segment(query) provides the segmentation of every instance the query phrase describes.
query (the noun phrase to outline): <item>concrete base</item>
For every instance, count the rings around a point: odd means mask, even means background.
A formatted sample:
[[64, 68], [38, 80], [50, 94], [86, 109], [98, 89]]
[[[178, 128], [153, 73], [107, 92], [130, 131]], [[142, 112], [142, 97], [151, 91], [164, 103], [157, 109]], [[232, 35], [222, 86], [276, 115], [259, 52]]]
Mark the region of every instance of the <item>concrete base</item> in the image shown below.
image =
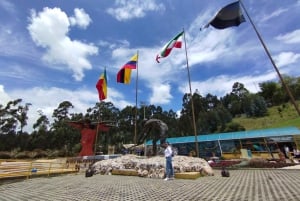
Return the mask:
[[[178, 179], [196, 179], [200, 177], [201, 177], [201, 176], [200, 172], [183, 172], [181, 173], [175, 173], [175, 178]], [[133, 176], [138, 176], [138, 172], [136, 170], [132, 169], [120, 169], [118, 170], [112, 170], [112, 175], [116, 175]]]
[[118, 170], [118, 169], [116, 170], [112, 170], [112, 175], [118, 175], [133, 176], [138, 176], [138, 172], [136, 170], [132, 169], [122, 169]]
[[200, 172], [183, 172], [181, 173], [175, 173], [175, 178], [178, 179], [196, 179], [200, 177], [201, 177], [201, 176]]

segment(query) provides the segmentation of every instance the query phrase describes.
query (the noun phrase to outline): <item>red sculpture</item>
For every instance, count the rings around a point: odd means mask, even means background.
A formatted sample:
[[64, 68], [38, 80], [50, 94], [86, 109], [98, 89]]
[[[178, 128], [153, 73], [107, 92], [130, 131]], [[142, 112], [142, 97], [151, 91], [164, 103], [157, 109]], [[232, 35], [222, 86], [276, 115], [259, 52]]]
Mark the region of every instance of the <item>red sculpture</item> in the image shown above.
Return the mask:
[[107, 122], [100, 122], [92, 123], [88, 120], [84, 120], [86, 121], [71, 122], [67, 122], [73, 127], [79, 129], [81, 134], [81, 138], [80, 142], [82, 146], [79, 156], [89, 156], [94, 155], [93, 147], [95, 142], [97, 131], [102, 131], [107, 132], [112, 125]]

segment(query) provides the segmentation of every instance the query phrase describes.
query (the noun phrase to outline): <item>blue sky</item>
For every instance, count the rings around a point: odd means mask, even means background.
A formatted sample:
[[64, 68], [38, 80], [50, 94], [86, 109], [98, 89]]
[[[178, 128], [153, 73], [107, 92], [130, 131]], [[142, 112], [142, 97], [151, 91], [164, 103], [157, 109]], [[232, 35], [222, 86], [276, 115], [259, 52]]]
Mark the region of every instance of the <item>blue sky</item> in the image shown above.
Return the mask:
[[[233, 1], [225, 0], [146, 0], [88, 0], [65, 1], [57, 0], [46, 1], [36, 0], [0, 0], [0, 104], [5, 105], [7, 101], [22, 98], [24, 103], [31, 103], [27, 130], [31, 130], [32, 125], [38, 117], [39, 109], [51, 119], [53, 110], [64, 100], [71, 101], [75, 107], [73, 111], [85, 113], [87, 108], [94, 106], [99, 99], [95, 84], [106, 66], [108, 82], [108, 98], [104, 101], [110, 101], [121, 110], [128, 105], [135, 105], [135, 87], [136, 71], [132, 71], [132, 81], [130, 85], [121, 84], [116, 82], [117, 71], [137, 52], [139, 53], [138, 107], [141, 102], [162, 106], [164, 110], [180, 111], [183, 94], [189, 91], [189, 87], [185, 53], [184, 49], [174, 49], [168, 57], [161, 59], [159, 65], [155, 60], [156, 55], [167, 42], [184, 29], [185, 33], [192, 91], [198, 90], [200, 94], [204, 96], [209, 93], [221, 97], [230, 92], [234, 82], [242, 82], [251, 93], [259, 92], [259, 83], [279, 79], [245, 13], [246, 22], [237, 27], [220, 30], [210, 27], [201, 31], [199, 29], [211, 20], [220, 9]], [[275, 1], [263, 0], [243, 0], [244, 5], [262, 37], [281, 73], [295, 77], [300, 75], [299, 63], [300, 59], [300, 0]]]

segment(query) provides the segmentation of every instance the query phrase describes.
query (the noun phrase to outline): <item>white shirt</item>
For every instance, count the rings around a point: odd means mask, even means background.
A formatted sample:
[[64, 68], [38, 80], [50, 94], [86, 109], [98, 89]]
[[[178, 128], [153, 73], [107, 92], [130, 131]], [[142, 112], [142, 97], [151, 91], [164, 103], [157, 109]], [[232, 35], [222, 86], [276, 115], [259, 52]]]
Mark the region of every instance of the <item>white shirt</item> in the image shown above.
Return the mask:
[[171, 157], [172, 155], [172, 151], [171, 146], [167, 145], [169, 146], [164, 150], [164, 153], [165, 157]]
[[286, 146], [285, 148], [285, 152], [288, 153], [289, 151], [289, 147]]

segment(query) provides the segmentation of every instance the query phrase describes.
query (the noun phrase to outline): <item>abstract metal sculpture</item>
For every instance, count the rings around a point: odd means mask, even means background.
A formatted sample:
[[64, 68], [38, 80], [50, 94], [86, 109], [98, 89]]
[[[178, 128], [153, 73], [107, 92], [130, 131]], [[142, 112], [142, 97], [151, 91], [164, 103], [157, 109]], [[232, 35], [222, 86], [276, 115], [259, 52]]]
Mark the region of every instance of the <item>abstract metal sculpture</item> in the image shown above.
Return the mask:
[[138, 140], [138, 144], [142, 144], [145, 140], [147, 138], [151, 137], [152, 139], [152, 143], [153, 147], [152, 148], [154, 157], [157, 153], [157, 141], [160, 140], [160, 145], [162, 145], [166, 140], [167, 136], [168, 126], [162, 121], [158, 119], [150, 119], [145, 122], [143, 127], [143, 131]]

